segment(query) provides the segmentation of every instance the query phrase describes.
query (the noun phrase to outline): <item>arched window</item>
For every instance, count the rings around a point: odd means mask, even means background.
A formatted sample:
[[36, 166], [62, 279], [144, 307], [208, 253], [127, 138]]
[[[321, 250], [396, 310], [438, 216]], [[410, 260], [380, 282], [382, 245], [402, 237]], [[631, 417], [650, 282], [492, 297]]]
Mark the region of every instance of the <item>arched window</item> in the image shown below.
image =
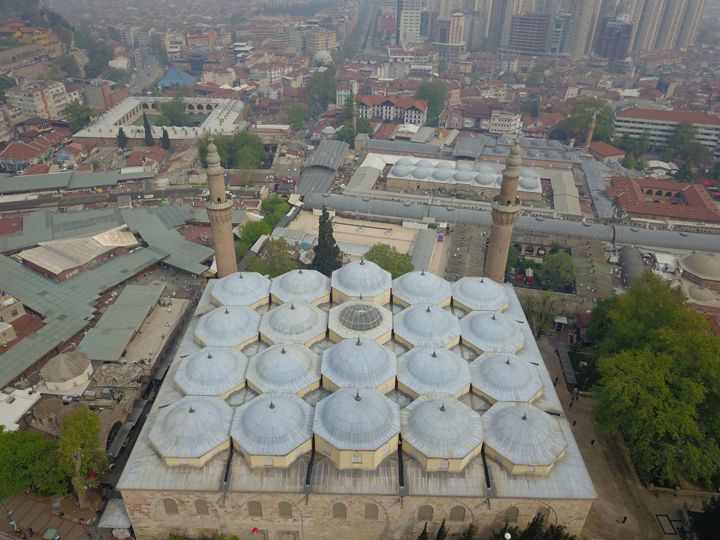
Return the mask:
[[284, 519], [292, 519], [292, 507], [290, 503], [283, 501], [278, 504], [279, 516]]
[[546, 524], [549, 518], [550, 510], [548, 507], [544, 506], [544, 507], [539, 508], [536, 513], [537, 516], [541, 516]]
[[332, 517], [335, 519], [342, 519], [342, 520], [346, 519], [347, 513], [347, 509], [344, 503], [335, 503], [332, 507]]
[[198, 499], [194, 502], [196, 514], [199, 515], [209, 515], [209, 511], [208, 506], [206, 502]]
[[163, 502], [165, 513], [168, 515], [178, 515], [178, 509], [177, 504], [175, 500], [170, 498], [164, 498]]
[[518, 518], [519, 512], [518, 508], [516, 507], [511, 507], [507, 509], [505, 513], [504, 522], [509, 523], [516, 523]]
[[369, 503], [365, 505], [365, 520], [377, 520], [379, 512], [377, 504]]
[[254, 517], [262, 517], [262, 506], [260, 502], [256, 501], [249, 501], [247, 504], [247, 508], [249, 516]]
[[454, 506], [450, 511], [448, 520], [452, 522], [461, 522], [465, 520], [465, 508], [462, 506]]
[[423, 522], [423, 521], [427, 522], [432, 521], [433, 517], [433, 507], [429, 505], [424, 505], [419, 507], [418, 511], [418, 515], [417, 520]]

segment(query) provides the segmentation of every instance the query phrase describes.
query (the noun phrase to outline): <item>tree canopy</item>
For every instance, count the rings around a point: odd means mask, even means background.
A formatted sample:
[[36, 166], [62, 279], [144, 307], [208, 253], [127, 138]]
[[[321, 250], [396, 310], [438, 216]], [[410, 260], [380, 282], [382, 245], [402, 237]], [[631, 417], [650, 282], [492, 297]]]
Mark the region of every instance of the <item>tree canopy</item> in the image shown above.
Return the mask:
[[442, 81], [423, 81], [419, 86], [414, 97], [418, 99], [426, 100], [428, 103], [428, 108], [426, 125], [431, 126], [437, 126], [440, 114], [444, 111], [445, 101], [448, 89], [446, 84]]
[[[261, 138], [256, 135], [245, 132], [237, 132], [231, 136], [229, 135], [214, 135], [214, 141], [223, 167], [230, 168], [251, 169], [255, 169], [259, 168], [267, 157]], [[199, 139], [198, 146], [200, 159], [203, 167], [207, 167], [207, 156], [208, 136]]]
[[240, 229], [240, 238], [236, 242], [236, 252], [239, 257], [243, 257], [259, 238], [264, 234], [270, 234], [274, 228], [282, 219], [290, 209], [289, 203], [284, 199], [278, 196], [272, 195], [263, 200], [262, 209], [265, 215], [261, 221], [250, 221], [245, 223]]
[[323, 207], [322, 213], [319, 219], [318, 243], [314, 248], [313, 268], [318, 271], [329, 277], [331, 276], [332, 272], [340, 267], [342, 263], [340, 250], [334, 238], [332, 223], [327, 209]]
[[528, 525], [526, 528], [521, 530], [517, 525], [511, 525], [506, 523], [500, 531], [492, 533], [488, 540], [504, 540], [506, 533], [510, 533], [512, 540], [576, 540], [575, 536], [568, 533], [564, 525], [554, 524], [548, 525], [544, 514], [538, 513]]
[[79, 77], [82, 75], [80, 67], [75, 57], [69, 54], [67, 54], [62, 56], [55, 60], [55, 64], [70, 77]]
[[284, 105], [285, 112], [288, 118], [288, 121], [294, 130], [299, 130], [304, 128], [306, 122], [309, 117], [309, 110], [307, 105], [303, 103], [292, 101], [286, 101]]
[[159, 104], [161, 114], [155, 125], [172, 126], [186, 126], [190, 124], [184, 100], [180, 97], [174, 97], [171, 101], [161, 103]]
[[70, 125], [71, 130], [75, 132], [79, 131], [90, 124], [91, 120], [92, 111], [89, 105], [85, 102], [80, 100], [76, 100], [65, 106], [62, 112], [65, 119]]
[[584, 141], [594, 113], [597, 112], [596, 123], [593, 139], [603, 141], [610, 142], [614, 131], [614, 115], [612, 107], [605, 101], [595, 98], [587, 98], [575, 102], [568, 116], [560, 122], [560, 126], [565, 132], [569, 138], [574, 138], [578, 141]]
[[690, 480], [709, 484], [718, 470], [720, 451], [717, 444], [720, 426], [720, 338], [713, 333], [707, 319], [684, 306], [684, 295], [650, 272], [645, 272], [625, 294], [602, 302], [593, 310], [589, 334], [597, 339], [593, 354], [600, 377], [596, 394], [597, 401], [594, 413], [599, 426], [607, 433], [619, 433], [623, 438], [637, 467], [659, 482], [668, 485], [676, 485], [678, 476], [683, 475]]
[[614, 141], [615, 146], [625, 151], [627, 155], [622, 159], [622, 164], [625, 168], [643, 171], [647, 166], [645, 158], [645, 154], [651, 149], [651, 141], [647, 133], [643, 133], [640, 137], [632, 137], [626, 134]]
[[142, 117], [143, 121], [144, 137], [144, 141], [146, 146], [153, 146], [154, 143], [151, 126], [145, 112], [144, 111]]
[[391, 273], [393, 279], [412, 271], [414, 268], [410, 255], [398, 252], [396, 248], [387, 244], [374, 244], [368, 252], [364, 256], [366, 260], [374, 262], [387, 271]]
[[260, 256], [249, 260], [246, 266], [247, 270], [259, 273], [274, 278], [285, 273], [297, 268], [296, 264], [290, 256], [287, 241], [282, 238], [268, 241]]
[[122, 149], [124, 150], [127, 146], [129, 140], [122, 126], [118, 130], [116, 137], [117, 144], [118, 148]]
[[317, 116], [325, 112], [329, 104], [335, 102], [336, 98], [336, 82], [334, 74], [332, 70], [329, 69], [315, 73], [308, 81], [306, 87], [308, 99], [308, 105], [311, 115]]
[[19, 431], [6, 432], [0, 425], [0, 501], [15, 494], [24, 493], [29, 490], [39, 495], [50, 495], [67, 492], [68, 487], [68, 476], [57, 466], [57, 445], [54, 441], [47, 439], [40, 433]]
[[169, 150], [171, 146], [169, 135], [167, 129], [163, 128], [160, 144], [161, 148], [165, 150]]
[[542, 332], [550, 330], [553, 324], [554, 318], [560, 311], [554, 298], [551, 293], [546, 292], [538, 295], [532, 294], [526, 294], [521, 297], [521, 304], [529, 324], [535, 336], [539, 338]]
[[703, 512], [693, 515], [691, 524], [693, 530], [697, 535], [699, 540], [713, 540], [717, 538], [718, 531], [720, 531], [720, 497], [716, 496], [703, 503]]
[[678, 178], [682, 180], [694, 180], [697, 176], [699, 171], [707, 164], [711, 157], [711, 151], [697, 140], [697, 128], [689, 122], [680, 122], [676, 128], [675, 132], [668, 138], [667, 147], [664, 153], [664, 159], [672, 161], [677, 161], [679, 165]]
[[573, 288], [575, 280], [575, 265], [571, 255], [564, 251], [558, 250], [559, 251], [549, 253], [544, 257], [542, 265], [539, 272], [539, 277], [544, 288], [562, 292], [571, 292]]

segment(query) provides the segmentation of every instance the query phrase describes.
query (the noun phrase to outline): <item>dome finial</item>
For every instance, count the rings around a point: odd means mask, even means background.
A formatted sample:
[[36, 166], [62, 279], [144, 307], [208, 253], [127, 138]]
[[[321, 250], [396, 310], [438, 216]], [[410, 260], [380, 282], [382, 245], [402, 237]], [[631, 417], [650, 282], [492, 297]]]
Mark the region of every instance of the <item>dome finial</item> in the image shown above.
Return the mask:
[[434, 358], [438, 357], [437, 356], [436, 349], [433, 349], [432, 355], [430, 355]]
[[429, 304], [426, 309], [426, 313], [431, 313], [431, 310]]
[[229, 313], [229, 311], [227, 307], [226, 306], [224, 314], [225, 313], [227, 316]]
[[362, 345], [361, 340], [359, 335], [357, 338], [356, 344], [357, 346], [361, 346]]
[[211, 352], [208, 352], [207, 358], [210, 359], [212, 359], [212, 355]]
[[242, 272], [238, 272], [238, 278], [240, 279], [244, 279]]
[[364, 265], [365, 261], [364, 256], [361, 256], [360, 263], [362, 265]]
[[482, 276], [480, 280], [480, 283], [484, 283], [484, 276]]
[[290, 306], [290, 310], [294, 310], [295, 308], [294, 303], [291, 303]]
[[527, 420], [527, 416], [526, 411], [521, 418], [524, 422], [525, 421]]
[[302, 268], [299, 268], [298, 271], [298, 273], [302, 274]]
[[492, 320], [496, 320], [496, 315], [494, 312], [491, 318]]
[[356, 392], [355, 401], [361, 401], [361, 397], [359, 393], [359, 389], [357, 389]]
[[443, 402], [440, 408], [440, 410], [441, 412], [445, 412], [446, 410], [444, 402]]
[[424, 276], [425, 275], [425, 271], [424, 269], [422, 270], [420, 275]]
[[508, 355], [506, 362], [506, 365], [510, 365], [510, 359]]
[[281, 354], [286, 354], [286, 350], [284, 346], [283, 346], [281, 350]]
[[275, 407], [275, 406], [272, 400], [271, 399], [269, 406], [270, 409], [274, 409]]
[[195, 412], [195, 410], [191, 405], [188, 412], [191, 414]]

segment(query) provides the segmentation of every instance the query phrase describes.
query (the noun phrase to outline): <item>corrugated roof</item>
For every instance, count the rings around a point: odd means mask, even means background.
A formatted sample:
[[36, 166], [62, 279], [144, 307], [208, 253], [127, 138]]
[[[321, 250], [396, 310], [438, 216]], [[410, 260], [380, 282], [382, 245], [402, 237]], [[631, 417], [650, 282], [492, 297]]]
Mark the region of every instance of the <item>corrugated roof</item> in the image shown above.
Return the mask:
[[412, 246], [411, 255], [413, 266], [415, 270], [427, 270], [430, 264], [437, 236], [435, 230], [431, 229], [421, 229], [418, 233]]
[[335, 171], [342, 163], [346, 153], [349, 149], [349, 145], [341, 141], [322, 141], [313, 153], [308, 161], [308, 167], [323, 167]]

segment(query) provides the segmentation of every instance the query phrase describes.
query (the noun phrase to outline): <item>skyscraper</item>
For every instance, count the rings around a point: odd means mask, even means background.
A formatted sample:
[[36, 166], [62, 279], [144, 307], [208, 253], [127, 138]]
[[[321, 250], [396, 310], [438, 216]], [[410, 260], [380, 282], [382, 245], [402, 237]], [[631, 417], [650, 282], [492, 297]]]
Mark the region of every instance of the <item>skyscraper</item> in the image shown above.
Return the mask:
[[656, 46], [659, 49], [671, 49], [676, 47], [681, 26], [682, 26], [688, 5], [688, 0], [673, 0], [666, 3]]
[[636, 32], [633, 47], [633, 51], [643, 51], [655, 49], [658, 39], [667, 1], [665, 0], [646, 0], [643, 7]]
[[508, 254], [512, 236], [513, 227], [520, 210], [519, 201], [517, 194], [522, 162], [519, 140], [517, 138], [506, 162], [499, 195], [494, 198], [492, 205], [492, 225], [484, 272], [487, 276], [499, 283], [504, 282]]
[[212, 230], [212, 238], [217, 268], [218, 277], [222, 278], [237, 271], [237, 264], [232, 227], [232, 200], [227, 197], [225, 188], [224, 171], [220, 164], [220, 159], [215, 145], [211, 138], [207, 150], [207, 172], [209, 195], [205, 205]]
[[501, 47], [506, 47], [509, 41], [512, 16], [524, 14], [530, 10], [530, 0], [493, 0], [490, 25], [489, 50], [496, 50]]
[[571, 0], [569, 7], [572, 18], [568, 51], [571, 58], [575, 60], [587, 57], [591, 51], [600, 11], [600, 0]]
[[396, 43], [404, 47], [411, 47], [420, 42], [421, 11], [422, 9], [422, 0], [397, 0], [397, 39]]
[[616, 14], [621, 15], [627, 15], [632, 22], [633, 26], [632, 34], [630, 39], [629, 50], [633, 50], [644, 6], [646, 0], [621, 0], [620, 4], [618, 5]]
[[607, 59], [611, 61], [620, 61], [627, 57], [629, 50], [630, 41], [632, 37], [633, 25], [629, 16], [625, 15], [619, 16], [610, 16], [603, 18], [598, 27], [595, 52], [599, 57]]
[[706, 0], [688, 0], [684, 18], [678, 34], [676, 47], [685, 48], [693, 44], [697, 37], [699, 24], [705, 6]]
[[464, 14], [460, 12], [456, 12], [450, 15], [450, 29], [448, 43], [452, 45], [465, 45], [465, 29], [466, 19]]

